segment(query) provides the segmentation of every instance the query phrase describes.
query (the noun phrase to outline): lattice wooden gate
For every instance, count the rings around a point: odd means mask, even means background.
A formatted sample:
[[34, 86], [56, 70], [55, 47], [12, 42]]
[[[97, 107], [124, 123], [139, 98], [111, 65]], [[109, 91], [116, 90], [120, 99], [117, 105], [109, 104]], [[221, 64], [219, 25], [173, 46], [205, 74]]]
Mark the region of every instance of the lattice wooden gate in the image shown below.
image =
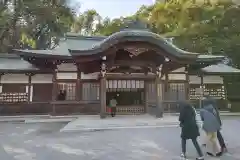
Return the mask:
[[[160, 95], [161, 95], [161, 99], [163, 103], [164, 111], [167, 112], [175, 112], [179, 110], [178, 107], [177, 102], [181, 101], [186, 100], [185, 83], [184, 84], [181, 80], [179, 83], [175, 81], [173, 82], [169, 81], [168, 85], [168, 89], [166, 91], [164, 85], [165, 85], [163, 81], [161, 85], [160, 84], [161, 89], [160, 90], [162, 91]], [[148, 82], [147, 83], [147, 88], [146, 86], [147, 91], [148, 103], [147, 101], [148, 111], [149, 113], [155, 112], [156, 100], [156, 86], [154, 81], [150, 81]]]
[[178, 112], [179, 110], [179, 105], [176, 104], [180, 101], [184, 101], [187, 100], [185, 88], [185, 83], [179, 82], [180, 83], [175, 82], [173, 83], [169, 82], [168, 92], [166, 93], [166, 97], [168, 102], [166, 106], [165, 111], [170, 112]]
[[99, 101], [100, 99], [99, 100], [100, 96], [100, 84], [97, 82], [84, 82], [82, 85], [82, 100], [85, 101]]
[[[155, 115], [156, 113], [156, 101], [157, 103], [156, 98], [157, 98], [156, 95], [156, 88], [155, 81], [146, 81], [145, 84], [146, 82], [145, 87], [146, 87], [145, 90], [147, 99], [146, 106], [147, 108], [146, 109], [149, 114], [151, 114]], [[164, 89], [163, 87], [163, 83], [160, 85], [161, 89], [159, 89], [163, 92], [160, 93], [161, 96], [162, 101], [164, 97], [163, 96]]]

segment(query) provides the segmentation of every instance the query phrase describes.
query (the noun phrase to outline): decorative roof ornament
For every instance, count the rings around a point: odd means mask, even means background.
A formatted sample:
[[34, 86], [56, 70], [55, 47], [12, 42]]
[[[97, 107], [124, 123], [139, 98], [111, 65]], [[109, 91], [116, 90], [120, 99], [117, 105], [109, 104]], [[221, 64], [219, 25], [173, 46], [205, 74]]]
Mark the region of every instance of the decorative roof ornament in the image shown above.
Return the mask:
[[132, 47], [124, 47], [124, 51], [125, 50], [132, 54], [132, 56], [136, 56], [144, 52], [148, 51], [148, 49], [146, 48]]
[[135, 20], [125, 20], [124, 23], [124, 28], [120, 30], [143, 30], [150, 31], [148, 28], [148, 27], [147, 23], [145, 23], [137, 19]]
[[226, 56], [225, 56], [223, 60], [222, 59], [222, 63], [226, 65], [230, 65], [231, 66], [233, 64], [232, 59]]
[[174, 37], [169, 37], [171, 38], [165, 38], [169, 43], [173, 43]]

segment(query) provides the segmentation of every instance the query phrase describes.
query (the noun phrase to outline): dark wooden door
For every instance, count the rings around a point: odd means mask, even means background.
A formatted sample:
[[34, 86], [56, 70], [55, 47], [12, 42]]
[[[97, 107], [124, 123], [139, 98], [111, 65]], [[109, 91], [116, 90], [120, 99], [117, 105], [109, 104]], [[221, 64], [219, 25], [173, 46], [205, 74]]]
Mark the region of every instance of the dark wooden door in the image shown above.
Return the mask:
[[52, 100], [52, 89], [53, 85], [51, 84], [34, 84], [33, 87], [33, 101], [38, 102], [47, 102]]

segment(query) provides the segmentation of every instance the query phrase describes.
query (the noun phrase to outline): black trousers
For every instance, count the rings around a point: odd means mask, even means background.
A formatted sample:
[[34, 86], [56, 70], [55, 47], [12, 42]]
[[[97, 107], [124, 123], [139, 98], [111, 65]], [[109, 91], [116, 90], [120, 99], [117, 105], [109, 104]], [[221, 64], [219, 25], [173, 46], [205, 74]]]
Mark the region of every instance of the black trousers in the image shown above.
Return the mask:
[[217, 137], [219, 141], [219, 143], [222, 149], [227, 147], [226, 146], [226, 145], [222, 135], [220, 131], [217, 131]]
[[[197, 138], [193, 139], [191, 139], [193, 144], [196, 149], [197, 152], [199, 156], [200, 157], [204, 156], [203, 155], [202, 151], [197, 141]], [[182, 137], [182, 153], [184, 153], [185, 155], [186, 151], [186, 139], [183, 139]]]
[[116, 107], [112, 107], [111, 110], [111, 116], [114, 117], [116, 116]]

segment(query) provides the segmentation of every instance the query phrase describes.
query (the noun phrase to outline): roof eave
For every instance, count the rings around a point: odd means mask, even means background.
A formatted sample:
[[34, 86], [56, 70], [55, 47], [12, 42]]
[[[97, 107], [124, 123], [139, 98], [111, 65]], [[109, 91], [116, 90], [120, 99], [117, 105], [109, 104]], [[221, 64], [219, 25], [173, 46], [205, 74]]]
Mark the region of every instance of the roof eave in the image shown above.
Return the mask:
[[110, 36], [91, 48], [83, 50], [75, 50], [69, 49], [70, 54], [89, 55], [98, 54], [105, 51], [111, 47], [117, 44], [127, 42], [144, 42], [149, 43], [158, 47], [165, 51], [173, 56], [181, 58], [181, 57], [185, 58], [196, 59], [199, 54], [197, 53], [193, 53], [184, 51], [170, 43], [162, 37], [156, 34], [149, 32], [141, 32], [137, 34], [139, 32], [123, 31], [114, 34]]
[[69, 56], [61, 55], [47, 54], [41, 53], [27, 52], [27, 49], [26, 51], [24, 50], [18, 50], [14, 49], [20, 57], [28, 57], [43, 58], [47, 58], [62, 59], [70, 59], [73, 57]]
[[0, 72], [5, 73], [12, 73], [16, 74], [21, 73], [31, 73], [42, 74], [53, 73], [53, 70], [49, 70], [39, 69], [0, 69]]

